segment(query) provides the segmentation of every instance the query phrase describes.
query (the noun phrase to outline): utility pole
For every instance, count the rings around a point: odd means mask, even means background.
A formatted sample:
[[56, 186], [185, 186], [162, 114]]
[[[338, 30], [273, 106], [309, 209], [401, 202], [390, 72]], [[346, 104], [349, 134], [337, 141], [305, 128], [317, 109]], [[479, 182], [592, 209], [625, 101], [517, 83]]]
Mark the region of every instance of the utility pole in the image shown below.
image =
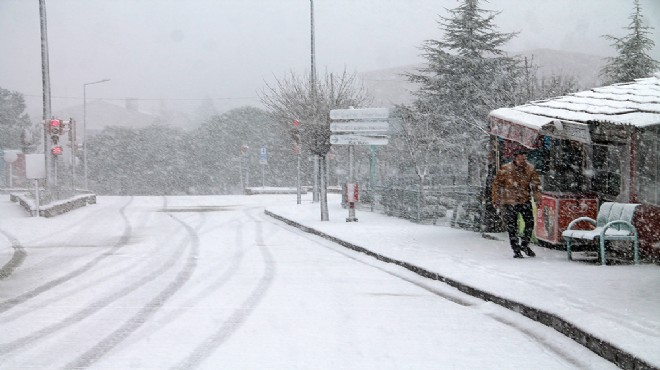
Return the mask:
[[[316, 113], [317, 103], [316, 69], [315, 60], [315, 38], [314, 15], [314, 5], [313, 0], [310, 0], [310, 16], [311, 38], [311, 45], [310, 52], [311, 58], [310, 79], [313, 109]], [[313, 196], [313, 202], [319, 202], [319, 186], [318, 182], [319, 178], [319, 155], [315, 154], [313, 158], [314, 162], [314, 167]], [[312, 122], [312, 124], [318, 124], [318, 122]], [[318, 118], [315, 113], [314, 119]]]
[[49, 64], [49, 59], [47, 35], [47, 21], [45, 4], [45, 0], [39, 0], [40, 21], [41, 43], [42, 72], [43, 106], [43, 118], [42, 122], [45, 163], [46, 169], [46, 186], [48, 190], [55, 184], [56, 180], [53, 174], [53, 157], [50, 152], [49, 145], [47, 123], [51, 118], [51, 104], [50, 87]]

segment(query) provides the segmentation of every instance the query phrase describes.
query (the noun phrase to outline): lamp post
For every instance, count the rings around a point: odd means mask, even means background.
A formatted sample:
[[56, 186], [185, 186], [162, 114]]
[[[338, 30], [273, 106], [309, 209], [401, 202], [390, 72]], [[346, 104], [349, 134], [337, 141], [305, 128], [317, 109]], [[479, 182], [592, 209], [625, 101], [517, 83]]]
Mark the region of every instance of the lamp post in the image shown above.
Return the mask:
[[102, 80], [96, 81], [83, 84], [83, 151], [84, 173], [84, 186], [85, 190], [88, 190], [88, 175], [87, 154], [87, 143], [86, 120], [86, 89], [87, 85], [97, 84], [110, 81], [110, 79], [104, 79]]

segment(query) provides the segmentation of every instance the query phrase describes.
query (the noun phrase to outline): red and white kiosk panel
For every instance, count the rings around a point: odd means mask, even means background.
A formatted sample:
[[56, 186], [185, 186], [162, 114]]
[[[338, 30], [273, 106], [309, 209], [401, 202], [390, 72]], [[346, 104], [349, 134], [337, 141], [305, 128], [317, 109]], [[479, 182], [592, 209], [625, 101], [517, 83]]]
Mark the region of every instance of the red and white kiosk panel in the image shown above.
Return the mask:
[[[567, 229], [570, 222], [576, 218], [585, 216], [596, 220], [598, 209], [598, 199], [594, 196], [588, 196], [566, 193], [543, 192], [541, 204], [537, 204], [537, 215], [535, 231], [537, 239], [553, 244], [563, 244], [564, 242], [561, 236], [562, 232]], [[585, 222], [584, 225], [577, 224], [578, 228], [588, 228], [589, 223]]]

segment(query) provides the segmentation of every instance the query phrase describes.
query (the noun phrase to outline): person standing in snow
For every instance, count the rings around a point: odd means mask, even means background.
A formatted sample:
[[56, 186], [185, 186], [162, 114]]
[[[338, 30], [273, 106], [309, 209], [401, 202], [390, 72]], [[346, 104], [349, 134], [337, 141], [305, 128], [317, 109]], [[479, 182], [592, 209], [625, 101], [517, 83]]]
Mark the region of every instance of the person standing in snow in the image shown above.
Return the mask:
[[[531, 199], [532, 195], [537, 205], [541, 203], [541, 184], [540, 179], [533, 165], [526, 162], [526, 150], [517, 150], [514, 155], [513, 161], [502, 166], [497, 173], [492, 186], [492, 196], [493, 204], [497, 211], [503, 218], [512, 248], [514, 252], [514, 258], [522, 258], [521, 249], [530, 257], [536, 256], [529, 246], [534, 224]], [[521, 213], [525, 226], [523, 235], [520, 242], [517, 233], [518, 229], [517, 222], [519, 213]]]

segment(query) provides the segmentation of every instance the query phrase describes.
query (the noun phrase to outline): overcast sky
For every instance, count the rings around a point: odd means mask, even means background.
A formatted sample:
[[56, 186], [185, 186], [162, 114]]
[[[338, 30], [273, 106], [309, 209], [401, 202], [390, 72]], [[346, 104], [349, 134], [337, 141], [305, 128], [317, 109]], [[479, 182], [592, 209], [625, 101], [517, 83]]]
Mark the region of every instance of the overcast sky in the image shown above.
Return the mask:
[[[310, 0], [46, 0], [53, 110], [82, 103], [83, 84], [107, 78], [112, 81], [87, 87], [87, 99], [103, 98], [120, 100], [129, 97], [140, 99], [140, 107], [149, 109], [162, 100], [169, 107], [192, 111], [207, 97], [213, 98], [215, 106], [258, 104], [257, 94], [267, 82], [290, 71], [305, 73], [310, 67]], [[317, 70], [363, 72], [423, 62], [418, 49], [424, 40], [442, 38], [437, 23], [440, 15], [447, 15], [446, 9], [458, 6], [458, 0], [314, 0]], [[485, 9], [501, 11], [495, 20], [501, 32], [521, 32], [506, 48], [510, 51], [547, 48], [610, 56], [614, 51], [602, 35], [624, 36], [633, 8], [633, 0], [492, 0], [481, 4]], [[41, 112], [41, 71], [39, 9], [37, 0], [0, 0], [0, 87], [24, 93], [32, 111]], [[660, 0], [640, 0], [645, 18], [653, 29], [656, 46], [651, 55], [660, 60]]]

